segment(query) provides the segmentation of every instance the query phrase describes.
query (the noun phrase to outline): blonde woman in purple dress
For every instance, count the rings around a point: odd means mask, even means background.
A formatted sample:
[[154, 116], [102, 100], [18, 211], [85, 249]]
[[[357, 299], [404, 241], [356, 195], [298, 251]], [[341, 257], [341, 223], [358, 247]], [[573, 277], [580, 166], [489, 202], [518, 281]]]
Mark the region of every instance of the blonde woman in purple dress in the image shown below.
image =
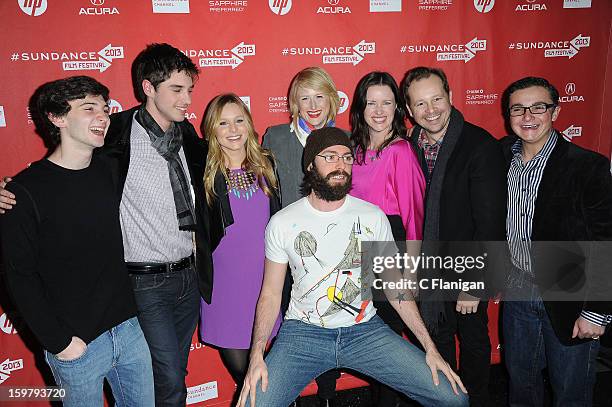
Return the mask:
[[[213, 253], [214, 276], [211, 304], [201, 301], [200, 333], [202, 341], [219, 349], [222, 360], [240, 389], [248, 364], [248, 357], [256, 305], [262, 284], [264, 265], [264, 231], [270, 216], [280, 209], [278, 193], [278, 181], [274, 168], [272, 156], [259, 145], [250, 113], [240, 98], [234, 94], [223, 94], [214, 98], [207, 107], [202, 127], [202, 131], [208, 143], [207, 162], [204, 175], [204, 182], [210, 222], [209, 228]], [[274, 333], [278, 330], [281, 320], [279, 314]]]

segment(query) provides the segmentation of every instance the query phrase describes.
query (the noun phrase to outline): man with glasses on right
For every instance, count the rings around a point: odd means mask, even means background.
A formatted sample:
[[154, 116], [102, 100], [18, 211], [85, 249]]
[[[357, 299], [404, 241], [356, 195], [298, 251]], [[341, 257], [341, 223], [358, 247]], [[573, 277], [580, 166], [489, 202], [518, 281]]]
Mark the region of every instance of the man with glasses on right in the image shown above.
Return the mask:
[[565, 140], [552, 126], [560, 114], [558, 90], [544, 78], [526, 77], [511, 84], [504, 93], [503, 101], [504, 111], [514, 135], [502, 140], [508, 165], [507, 183], [508, 199], [506, 227], [512, 262], [505, 297], [503, 316], [503, 332], [505, 344], [505, 361], [510, 377], [509, 406], [542, 406], [544, 389], [542, 370], [547, 368], [553, 392], [554, 406], [591, 406], [595, 376], [595, 361], [600, 345], [599, 339], [611, 321], [612, 307], [612, 275], [609, 263], [601, 262], [602, 242], [612, 240], [612, 182], [609, 162], [604, 156], [577, 146]]

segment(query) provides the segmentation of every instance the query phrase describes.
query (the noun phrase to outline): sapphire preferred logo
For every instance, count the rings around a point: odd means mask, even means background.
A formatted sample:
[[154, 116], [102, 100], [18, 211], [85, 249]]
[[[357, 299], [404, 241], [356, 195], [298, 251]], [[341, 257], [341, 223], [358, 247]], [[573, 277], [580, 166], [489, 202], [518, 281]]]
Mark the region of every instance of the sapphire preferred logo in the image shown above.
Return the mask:
[[569, 126], [569, 127], [562, 131], [563, 137], [566, 141], [572, 142], [573, 138], [582, 136], [582, 126], [574, 126], [573, 124]]
[[187, 397], [186, 404], [189, 405], [203, 402], [209, 400], [214, 399], [219, 397], [218, 392], [218, 385], [216, 380], [211, 382], [205, 383], [187, 388]]
[[515, 8], [515, 12], [527, 12], [540, 11], [544, 11], [548, 10], [545, 2], [537, 0], [518, 0], [518, 3]]
[[320, 47], [287, 47], [282, 49], [281, 54], [284, 56], [321, 55], [323, 64], [351, 64], [354, 66], [358, 64], [369, 54], [375, 54], [376, 50], [376, 43], [363, 40], [353, 46], [348, 46], [344, 45], [340, 46]]
[[209, 0], [208, 3], [210, 12], [219, 13], [237, 13], [244, 12], [248, 6], [248, 0]]
[[449, 7], [453, 5], [453, 0], [419, 0], [418, 5], [418, 9], [421, 11], [448, 11]]
[[268, 113], [287, 113], [289, 112], [287, 96], [268, 96]]
[[292, 4], [292, 0], [268, 0], [269, 7], [272, 12], [277, 15], [282, 16], [287, 14], [291, 10]]
[[348, 5], [344, 6], [340, 4], [340, 0], [327, 0], [326, 2], [329, 6], [318, 6], [316, 13], [319, 14], [351, 14], [350, 8]]
[[485, 91], [485, 90], [481, 88], [479, 89], [467, 89], [466, 92], [465, 105], [492, 105], [496, 103], [499, 99], [498, 93], [494, 93]]
[[0, 365], [0, 384], [4, 383], [4, 382], [10, 378], [12, 372], [14, 371], [23, 369], [23, 359], [10, 360], [10, 358], [6, 358]]
[[48, 4], [46, 0], [17, 0], [21, 10], [26, 14], [32, 16], [36, 17], [42, 15], [47, 9]]
[[523, 51], [524, 50], [544, 50], [544, 57], [548, 58], [561, 57], [566, 57], [570, 60], [577, 55], [582, 48], [590, 47], [590, 36], [583, 36], [582, 34], [578, 34], [577, 36], [570, 40], [536, 41], [538, 42], [511, 42], [508, 46], [509, 50]]
[[13, 52], [10, 57], [12, 62], [22, 61], [27, 62], [61, 61], [63, 70], [66, 71], [84, 71], [93, 70], [101, 72], [105, 71], [112, 65], [112, 61], [116, 59], [124, 59], [124, 51], [122, 46], [115, 46], [110, 44], [98, 51], [48, 51], [40, 52], [36, 51], [26, 52]]
[[585, 101], [584, 96], [578, 94], [577, 96], [576, 91], [576, 87], [575, 83], [571, 82], [568, 82], [565, 87], [565, 91], [566, 95], [562, 96], [559, 97], [559, 101], [562, 103], [574, 103], [583, 102]]
[[437, 61], [462, 61], [466, 63], [470, 61], [480, 52], [487, 50], [487, 40], [475, 38], [465, 44], [418, 44], [402, 45], [400, 48], [400, 53], [436, 53], [436, 57]]
[[243, 41], [230, 49], [203, 49], [193, 50], [193, 49], [182, 51], [191, 58], [197, 58], [199, 67], [203, 68], [226, 67], [230, 67], [234, 69], [241, 65], [247, 57], [254, 56], [256, 55], [256, 44], [247, 44]]
[[152, 0], [153, 13], [172, 14], [186, 14], [190, 13], [190, 7], [189, 0]]
[[[6, 127], [6, 120], [4, 110], [4, 108], [1, 104], [0, 107], [0, 127]], [[0, 323], [1, 325], [2, 321], [0, 318]], [[3, 318], [5, 315], [6, 314], [3, 314]]]
[[473, 0], [474, 6], [477, 11], [481, 13], [486, 13], [490, 12], [493, 8], [495, 4], [495, 0]]
[[370, 0], [369, 7], [369, 12], [402, 12], [402, 0]]
[[568, 8], [572, 9], [573, 8], [591, 8], [591, 0], [564, 0], [563, 8]]
[[105, 6], [105, 0], [88, 0], [92, 7], [81, 7], [79, 11], [79, 15], [88, 15], [92, 16], [109, 15], [120, 14], [119, 10], [115, 7]]

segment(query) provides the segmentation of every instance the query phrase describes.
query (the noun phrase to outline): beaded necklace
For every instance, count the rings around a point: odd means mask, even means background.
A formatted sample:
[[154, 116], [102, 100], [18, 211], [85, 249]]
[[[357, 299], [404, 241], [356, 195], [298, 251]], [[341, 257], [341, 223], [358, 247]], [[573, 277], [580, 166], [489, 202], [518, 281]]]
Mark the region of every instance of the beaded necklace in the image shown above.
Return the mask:
[[238, 198], [250, 199], [259, 188], [255, 174], [251, 171], [245, 171], [241, 169], [234, 170], [228, 170], [229, 191]]

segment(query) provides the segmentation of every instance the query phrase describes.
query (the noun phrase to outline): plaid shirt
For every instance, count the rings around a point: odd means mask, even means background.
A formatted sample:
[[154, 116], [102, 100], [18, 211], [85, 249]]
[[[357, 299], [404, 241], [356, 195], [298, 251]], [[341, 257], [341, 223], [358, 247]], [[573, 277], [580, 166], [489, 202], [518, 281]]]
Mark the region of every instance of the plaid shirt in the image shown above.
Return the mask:
[[427, 180], [429, 181], [431, 177], [440, 148], [443, 141], [443, 137], [431, 144], [425, 133], [424, 129], [422, 129], [419, 135], [418, 140], [418, 145], [423, 151], [427, 166], [428, 172]]

